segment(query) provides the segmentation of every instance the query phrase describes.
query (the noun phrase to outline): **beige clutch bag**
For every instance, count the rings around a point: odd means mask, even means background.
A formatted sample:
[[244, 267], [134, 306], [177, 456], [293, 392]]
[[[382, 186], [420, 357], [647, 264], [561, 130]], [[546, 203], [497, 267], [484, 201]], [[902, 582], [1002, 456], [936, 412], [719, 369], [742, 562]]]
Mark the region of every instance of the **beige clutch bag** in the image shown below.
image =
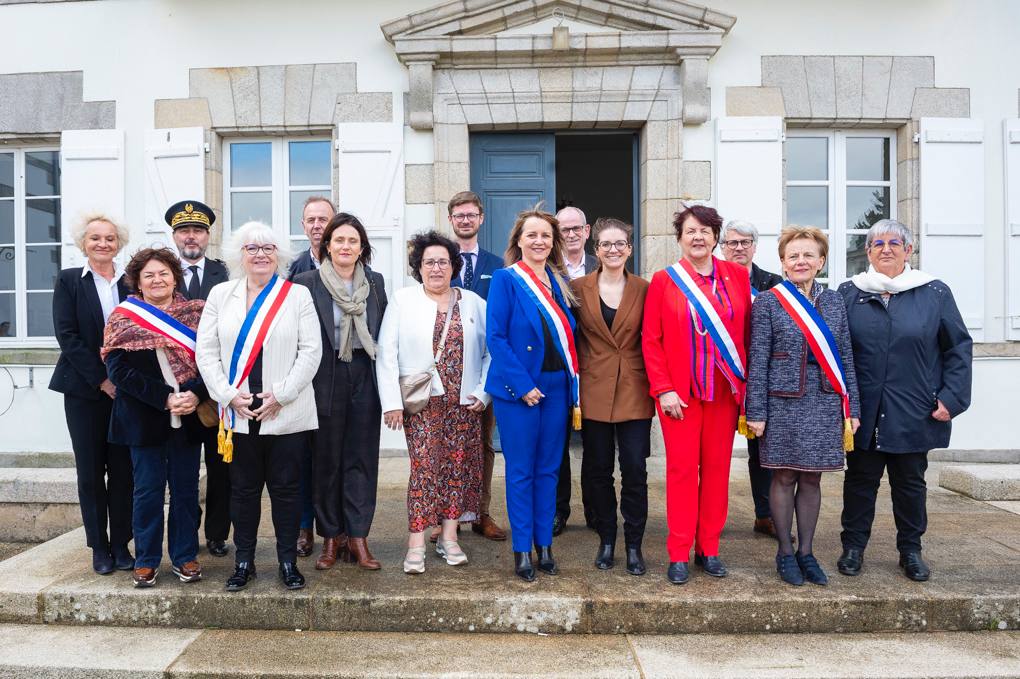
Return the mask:
[[[431, 395], [432, 370], [399, 377], [398, 380], [405, 414], [412, 415], [421, 412], [427, 405]], [[460, 297], [454, 288], [454, 294], [449, 303], [444, 326], [439, 342], [439, 348], [434, 358], [434, 366], [438, 364], [444, 349], [454, 307]]]

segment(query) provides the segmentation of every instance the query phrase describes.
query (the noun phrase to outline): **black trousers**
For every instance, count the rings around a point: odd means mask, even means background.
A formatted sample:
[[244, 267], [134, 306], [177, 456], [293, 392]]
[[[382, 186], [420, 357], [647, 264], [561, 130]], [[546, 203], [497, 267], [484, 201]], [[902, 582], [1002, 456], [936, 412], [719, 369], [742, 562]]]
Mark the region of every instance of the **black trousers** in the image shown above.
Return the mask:
[[755, 515], [757, 519], [768, 518], [772, 515], [769, 504], [769, 492], [772, 475], [771, 470], [761, 467], [759, 456], [760, 444], [758, 438], [747, 441], [748, 449], [748, 467], [753, 501], [755, 509]]
[[269, 488], [278, 562], [296, 562], [296, 543], [299, 529], [301, 506], [299, 491], [301, 468], [301, 454], [307, 439], [306, 432], [263, 436], [258, 433], [261, 424], [249, 420], [249, 434], [233, 434], [234, 451], [230, 471], [231, 493], [230, 515], [234, 526], [235, 562], [253, 562], [261, 516], [261, 499], [264, 486]]
[[[567, 521], [571, 513], [570, 502], [572, 491], [571, 471], [569, 449], [571, 440], [574, 434], [568, 421], [568, 433], [565, 444], [557, 484], [556, 515], [561, 517], [563, 522]], [[594, 524], [594, 515], [590, 507], [588, 488], [582, 474], [581, 488], [582, 503], [586, 524]]]
[[204, 532], [206, 540], [227, 540], [230, 529], [230, 504], [231, 498], [230, 465], [224, 462], [217, 449], [217, 428], [208, 428], [203, 439], [203, 444], [207, 487], [205, 503]]
[[909, 453], [890, 453], [857, 449], [847, 456], [847, 468], [844, 479], [841, 541], [845, 548], [864, 549], [868, 543], [874, 518], [877, 494], [884, 471], [888, 471], [895, 525], [897, 529], [897, 548], [900, 553], [921, 552], [921, 539], [927, 528], [925, 473], [928, 465], [927, 452]]
[[330, 414], [319, 413], [319, 428], [315, 435], [314, 483], [314, 501], [318, 534], [324, 537], [334, 537], [345, 533], [351, 537], [367, 537], [374, 517], [378, 480], [381, 411], [372, 361], [364, 351], [356, 350], [350, 363], [345, 363], [336, 358]]
[[65, 415], [74, 453], [80, 508], [88, 547], [109, 550], [111, 546], [124, 547], [132, 538], [133, 472], [129, 448], [107, 442], [113, 401], [104, 395], [97, 401], [64, 394]]
[[584, 419], [582, 431], [584, 447], [581, 476], [583, 487], [587, 486], [589, 502], [602, 544], [615, 544], [617, 531], [617, 500], [614, 479], [614, 471], [617, 449], [621, 474], [620, 511], [624, 520], [624, 537], [626, 546], [641, 546], [648, 513], [648, 494], [646, 460], [650, 453], [650, 418], [616, 423], [609, 423]]

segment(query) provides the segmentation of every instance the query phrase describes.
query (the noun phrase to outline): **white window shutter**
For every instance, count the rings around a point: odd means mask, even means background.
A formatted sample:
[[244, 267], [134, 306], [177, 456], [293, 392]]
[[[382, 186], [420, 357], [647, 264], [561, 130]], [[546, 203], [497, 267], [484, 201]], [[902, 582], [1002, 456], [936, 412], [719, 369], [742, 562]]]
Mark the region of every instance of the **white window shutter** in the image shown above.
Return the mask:
[[1006, 245], [1008, 261], [1007, 267], [1006, 308], [1006, 338], [1013, 340], [1020, 340], [1020, 117], [1005, 121], [1003, 128], [1003, 141], [1005, 145], [1006, 199]]
[[403, 239], [404, 191], [403, 126], [399, 123], [342, 123], [337, 130], [338, 168], [338, 209], [356, 215], [365, 226], [373, 249], [372, 268], [384, 276], [388, 294], [404, 286], [405, 254]]
[[146, 131], [144, 158], [145, 190], [145, 246], [173, 245], [170, 229], [164, 219], [165, 211], [175, 202], [190, 199], [205, 202], [205, 142], [204, 129], [200, 127], [160, 129]]
[[967, 327], [975, 341], [984, 341], [985, 308], [984, 303], [984, 277], [974, 272], [983, 270], [985, 214], [984, 130], [982, 121], [974, 119], [922, 118], [920, 122], [920, 216], [921, 233], [919, 256], [921, 269], [946, 283], [951, 289]]
[[[61, 196], [62, 264], [64, 268], [82, 265], [85, 260], [79, 249], [74, 244], [71, 232], [72, 225], [86, 213], [100, 212], [123, 224], [125, 216], [124, 132], [120, 130], [64, 130], [61, 135]], [[121, 261], [126, 253], [121, 253]]]
[[777, 273], [781, 271], [778, 254], [778, 238], [783, 220], [783, 153], [784, 125], [782, 117], [724, 117], [715, 120], [715, 149], [716, 159], [714, 165], [715, 206], [726, 222], [736, 219], [749, 221], [755, 225], [760, 235], [755, 262], [762, 268]]

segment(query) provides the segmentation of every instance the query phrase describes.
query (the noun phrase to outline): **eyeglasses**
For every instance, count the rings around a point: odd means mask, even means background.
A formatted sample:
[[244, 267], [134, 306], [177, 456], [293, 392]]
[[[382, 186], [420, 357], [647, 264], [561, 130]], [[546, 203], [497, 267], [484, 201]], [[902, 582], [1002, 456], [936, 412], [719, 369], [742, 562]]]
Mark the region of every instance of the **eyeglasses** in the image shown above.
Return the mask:
[[455, 221], [474, 221], [480, 217], [480, 213], [474, 212], [476, 213], [454, 213], [449, 216]]
[[622, 251], [630, 245], [627, 241], [619, 240], [621, 241], [599, 241], [597, 245], [599, 249], [608, 252], [614, 248], [619, 251]]
[[444, 269], [448, 268], [451, 264], [450, 259], [430, 259], [421, 261], [424, 269], [431, 269], [435, 268]]
[[575, 226], [571, 227], [561, 227], [561, 232], [564, 236], [569, 235], [579, 235], [583, 230], [584, 226]]
[[265, 244], [261, 245], [255, 244], [249, 244], [242, 247], [242, 250], [251, 256], [256, 256], [261, 250], [266, 256], [273, 255], [276, 251], [278, 247], [274, 244]]
[[904, 246], [903, 242], [897, 239], [891, 239], [887, 241], [879, 239], [874, 239], [869, 247], [876, 249], [882, 250], [887, 244], [891, 250], [896, 250], [900, 249]]
[[742, 239], [740, 240], [727, 240], [722, 243], [725, 248], [734, 249], [749, 249], [755, 242], [751, 239]]

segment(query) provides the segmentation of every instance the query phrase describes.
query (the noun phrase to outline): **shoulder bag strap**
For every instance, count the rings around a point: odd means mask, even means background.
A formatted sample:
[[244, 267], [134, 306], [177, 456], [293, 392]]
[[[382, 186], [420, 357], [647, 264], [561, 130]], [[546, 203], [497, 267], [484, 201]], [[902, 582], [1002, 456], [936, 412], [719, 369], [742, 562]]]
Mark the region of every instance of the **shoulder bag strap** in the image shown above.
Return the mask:
[[438, 349], [433, 361], [437, 366], [445, 348], [445, 343], [451, 322], [454, 309], [459, 300], [459, 293], [456, 288], [451, 288], [451, 298], [449, 302], [444, 327], [438, 345]]

